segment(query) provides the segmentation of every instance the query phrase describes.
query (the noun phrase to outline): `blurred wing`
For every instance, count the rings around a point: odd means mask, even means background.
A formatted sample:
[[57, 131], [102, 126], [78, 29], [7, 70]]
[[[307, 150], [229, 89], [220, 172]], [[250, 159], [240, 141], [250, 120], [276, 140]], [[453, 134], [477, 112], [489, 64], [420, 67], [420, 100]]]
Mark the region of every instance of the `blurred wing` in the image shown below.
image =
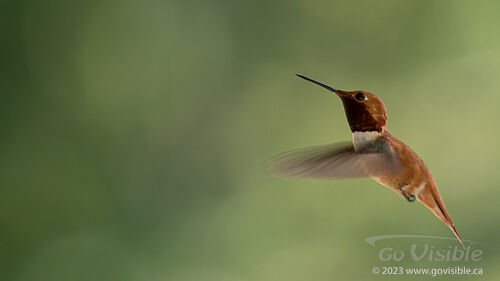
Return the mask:
[[351, 144], [336, 144], [305, 148], [283, 153], [274, 157], [267, 161], [265, 166], [272, 174], [283, 177], [324, 178], [346, 178], [357, 177], [380, 176], [395, 174], [401, 172], [401, 166], [399, 162], [393, 154], [385, 139], [382, 138], [356, 152]]

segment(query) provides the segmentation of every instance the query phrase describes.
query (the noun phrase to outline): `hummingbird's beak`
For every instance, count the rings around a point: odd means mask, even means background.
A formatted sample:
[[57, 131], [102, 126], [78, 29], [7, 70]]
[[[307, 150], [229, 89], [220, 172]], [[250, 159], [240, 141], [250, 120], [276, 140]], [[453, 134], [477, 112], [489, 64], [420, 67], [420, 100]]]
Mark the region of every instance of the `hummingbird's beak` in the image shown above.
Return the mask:
[[343, 92], [339, 90], [327, 85], [312, 79], [302, 75], [298, 74], [295, 74], [299, 77], [303, 79], [313, 83], [322, 87], [328, 90], [337, 94], [338, 95], [342, 93]]

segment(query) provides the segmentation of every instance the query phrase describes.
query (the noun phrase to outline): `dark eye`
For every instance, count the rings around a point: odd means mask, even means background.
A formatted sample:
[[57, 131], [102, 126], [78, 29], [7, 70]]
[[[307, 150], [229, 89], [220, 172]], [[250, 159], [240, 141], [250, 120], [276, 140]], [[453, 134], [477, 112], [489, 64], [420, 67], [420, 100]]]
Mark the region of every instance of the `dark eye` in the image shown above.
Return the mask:
[[362, 93], [360, 92], [356, 94], [355, 98], [358, 100], [360, 100], [360, 101], [365, 99], [365, 95]]

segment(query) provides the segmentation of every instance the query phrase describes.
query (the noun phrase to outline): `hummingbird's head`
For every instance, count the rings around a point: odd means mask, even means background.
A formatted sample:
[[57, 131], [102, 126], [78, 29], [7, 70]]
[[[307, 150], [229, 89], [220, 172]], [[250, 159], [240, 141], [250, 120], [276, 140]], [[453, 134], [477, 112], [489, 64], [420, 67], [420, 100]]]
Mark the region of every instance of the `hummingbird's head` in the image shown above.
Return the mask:
[[327, 85], [304, 76], [297, 74], [297, 76], [327, 89], [340, 97], [343, 103], [347, 119], [352, 132], [376, 131], [380, 132], [385, 129], [387, 122], [387, 113], [385, 105], [379, 97], [366, 91], [344, 91], [336, 89]]

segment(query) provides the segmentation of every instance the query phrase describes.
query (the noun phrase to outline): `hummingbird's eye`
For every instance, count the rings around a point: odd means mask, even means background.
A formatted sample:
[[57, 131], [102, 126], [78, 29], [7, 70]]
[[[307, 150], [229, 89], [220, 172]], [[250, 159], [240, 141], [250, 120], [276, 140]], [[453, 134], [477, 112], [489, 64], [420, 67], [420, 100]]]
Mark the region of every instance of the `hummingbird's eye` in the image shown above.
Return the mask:
[[366, 97], [365, 96], [362, 92], [358, 92], [360, 93], [357, 93], [355, 97], [356, 99], [362, 101], [360, 100], [365, 100]]

